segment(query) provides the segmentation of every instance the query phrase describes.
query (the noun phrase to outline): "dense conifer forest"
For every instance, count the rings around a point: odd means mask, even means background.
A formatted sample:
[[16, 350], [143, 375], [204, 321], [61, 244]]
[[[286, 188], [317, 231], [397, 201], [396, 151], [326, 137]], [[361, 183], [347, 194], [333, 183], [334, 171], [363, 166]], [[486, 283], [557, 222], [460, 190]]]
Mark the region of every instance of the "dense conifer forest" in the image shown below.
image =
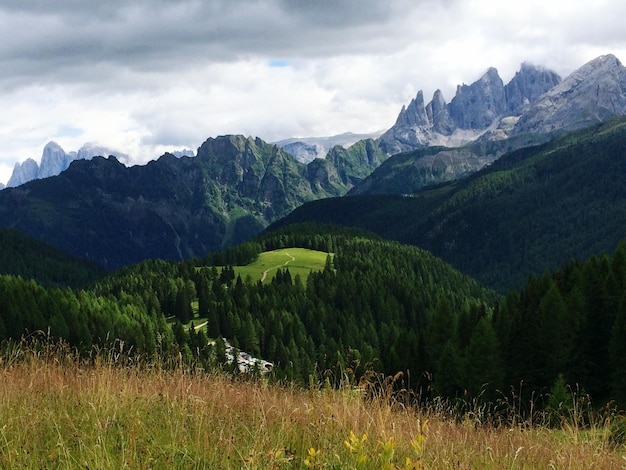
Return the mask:
[[106, 274], [105, 270], [94, 262], [74, 257], [48, 244], [41, 242], [16, 231], [5, 228], [0, 228], [0, 274], [9, 274], [19, 276], [28, 279], [33, 279], [43, 286], [48, 287], [59, 287], [68, 286], [76, 288], [85, 286]]
[[[88, 354], [93, 345], [103, 349], [122, 342], [136, 354], [148, 357], [170, 358], [210, 370], [219, 369], [238, 373], [226, 355], [226, 344], [276, 365], [269, 376], [273, 380], [338, 383], [348, 376], [356, 384], [374, 371], [392, 377], [399, 372], [398, 387], [412, 389], [420, 399], [443, 397], [465, 401], [476, 399], [494, 403], [514, 392], [545, 407], [557, 384], [568, 384], [593, 398], [598, 405], [614, 401], [623, 407], [626, 403], [624, 344], [626, 340], [626, 242], [614, 252], [567, 265], [558, 271], [531, 278], [524, 288], [501, 297], [422, 249], [388, 241], [363, 232], [328, 226], [300, 225], [273, 232], [223, 252], [179, 264], [155, 260], [131, 266], [98, 280], [87, 288], [45, 288], [34, 281], [11, 275], [0, 275], [0, 336], [4, 341], [43, 334], [61, 338]], [[329, 252], [324, 270], [310, 273], [306, 280], [291, 275], [288, 268], [278, 270], [272, 280], [264, 283], [236, 276], [232, 266], [247, 264], [262, 252], [284, 247], [300, 247]], [[206, 329], [189, 328], [197, 318], [206, 318]]]
[[[275, 228], [294, 223], [312, 222], [350, 226], [372, 231], [385, 238], [418, 246], [447, 261], [458, 269], [503, 294], [512, 289], [521, 289], [531, 276], [547, 270], [556, 270], [573, 259], [583, 261], [591, 255], [614, 251], [623, 237], [623, 228], [626, 224], [626, 187], [623, 176], [626, 172], [626, 118], [620, 117], [583, 130], [561, 135], [546, 143], [516, 150], [508, 153], [484, 169], [460, 181], [412, 191], [405, 189], [407, 194], [374, 194], [324, 199], [305, 204], [269, 228]], [[411, 160], [405, 155], [390, 157], [386, 165], [411, 166]], [[392, 186], [388, 180], [385, 187]]]

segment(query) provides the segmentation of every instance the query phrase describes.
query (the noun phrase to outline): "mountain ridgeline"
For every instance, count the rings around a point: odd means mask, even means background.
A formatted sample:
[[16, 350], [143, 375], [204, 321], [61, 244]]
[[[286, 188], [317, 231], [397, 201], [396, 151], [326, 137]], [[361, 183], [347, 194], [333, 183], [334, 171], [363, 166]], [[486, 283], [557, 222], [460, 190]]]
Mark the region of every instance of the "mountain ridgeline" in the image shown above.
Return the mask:
[[[557, 268], [572, 259], [582, 260], [593, 254], [613, 251], [624, 235], [623, 229], [626, 225], [626, 161], [624, 154], [626, 143], [626, 118], [620, 118], [566, 135], [543, 144], [524, 148], [506, 154], [489, 166], [463, 180], [413, 191], [410, 181], [401, 179], [400, 190], [411, 195], [377, 195], [375, 188], [363, 195], [314, 201], [303, 206], [269, 228], [282, 227], [291, 223], [313, 222], [346, 225], [368, 230], [386, 238], [416, 245], [428, 250], [489, 286], [502, 292], [521, 287], [530, 275]], [[394, 156], [383, 167], [398, 163], [397, 178], [405, 178], [411, 159], [424, 158], [416, 154]], [[385, 182], [387, 189], [394, 186], [392, 179]]]
[[55, 176], [66, 170], [73, 161], [85, 159], [87, 160], [91, 159], [95, 156], [100, 156], [115, 155], [119, 160], [128, 161], [128, 157], [126, 154], [103, 147], [91, 144], [86, 144], [80, 148], [77, 152], [73, 152], [66, 153], [61, 146], [55, 142], [51, 141], [44, 147], [41, 158], [40, 164], [31, 158], [26, 159], [24, 162], [15, 164], [12, 175], [7, 183], [7, 187], [15, 187], [35, 179], [40, 179]]
[[[556, 73], [525, 63], [508, 84], [504, 85], [495, 68], [491, 68], [478, 80], [470, 85], [458, 85], [456, 94], [450, 103], [446, 104], [440, 91], [435, 92], [434, 99], [425, 106], [422, 92], [400, 113], [395, 124], [379, 139], [380, 147], [388, 154], [413, 151], [432, 146], [446, 146], [439, 152], [428, 152], [429, 158], [413, 159], [411, 165], [405, 165], [404, 169], [413, 174], [412, 179], [420, 178], [423, 186], [442, 183], [465, 177], [491, 163], [508, 151], [548, 140], [558, 133], [576, 130], [626, 114], [626, 69], [615, 56], [608, 54], [588, 62], [562, 80]], [[367, 183], [369, 189], [376, 185], [380, 193], [392, 187], [394, 181], [400, 181], [404, 193], [410, 193], [402, 182], [408, 175], [379, 175], [375, 177], [386, 182], [382, 185]], [[491, 146], [475, 145], [481, 142], [498, 142], [506, 141], [499, 145]], [[356, 188], [355, 193], [364, 193], [363, 189]]]
[[198, 150], [196, 157], [177, 158], [169, 153], [144, 166], [126, 167], [114, 157], [75, 161], [60, 175], [27, 183], [0, 191], [0, 226], [11, 228], [53, 245], [73, 255], [90, 259], [109, 269], [152, 258], [179, 260], [198, 256], [244, 241], [257, 234], [272, 221], [284, 216], [303, 203], [320, 198], [342, 195], [376, 166], [382, 157], [361, 144], [333, 159], [315, 160], [307, 165], [300, 163], [277, 146], [268, 144], [261, 140], [236, 136], [225, 136], [207, 140]]
[[[454, 225], [455, 216], [469, 209], [450, 205], [436, 206], [452, 188], [438, 185], [464, 178], [472, 184], [482, 168], [500, 168], [499, 160], [510, 161], [543, 148], [554, 148], [557, 156], [564, 152], [561, 141], [573, 147], [591, 139], [588, 133], [548, 143], [565, 132], [626, 112], [626, 71], [617, 58], [608, 54], [588, 63], [563, 80], [547, 70], [526, 64], [506, 86], [492, 68], [476, 83], [460, 86], [454, 99], [446, 105], [439, 93], [427, 106], [419, 98], [401, 112], [395, 126], [379, 139], [360, 140], [348, 148], [333, 146], [325, 158], [302, 163], [279, 147], [251, 137], [229, 136], [208, 139], [192, 157], [178, 158], [170, 153], [146, 165], [127, 168], [115, 157], [76, 160], [61, 174], [0, 191], [0, 227], [11, 228], [110, 269], [152, 258], [175, 260], [188, 259], [243, 242], [302, 205], [315, 200], [349, 195], [416, 195], [411, 201], [394, 202], [387, 207], [370, 199], [364, 206], [352, 207], [353, 201], [326, 201], [314, 206], [312, 217], [371, 228], [391, 238], [422, 246], [497, 289], [518, 285], [528, 273], [557, 266], [567, 257], [587, 256], [595, 250], [615, 247], [615, 237], [559, 247], [549, 256], [539, 252], [531, 235], [508, 235], [504, 226], [516, 227], [523, 218], [545, 247], [571, 235], [549, 235], [545, 221], [531, 222], [529, 214], [501, 222], [495, 219], [529, 206], [537, 194], [526, 195], [514, 208], [505, 207], [519, 188], [498, 195], [497, 201], [481, 199], [482, 208], [466, 222], [469, 231]], [[396, 137], [406, 131], [413, 135], [448, 136], [444, 139], [410, 139], [412, 151], [390, 156]], [[603, 138], [583, 151], [591, 155], [609, 153], [613, 160], [620, 161], [613, 148], [597, 149], [619, 125], [601, 131]], [[575, 171], [574, 158], [560, 160], [553, 173]], [[459, 136], [472, 142], [455, 148], [433, 146], [438, 142], [450, 143]], [[492, 263], [497, 257], [501, 266], [514, 263], [507, 275], [496, 275]], [[574, 196], [554, 194], [553, 203], [572, 200]], [[532, 218], [545, 214], [551, 203], [540, 207]], [[62, 150], [50, 145], [46, 153], [60, 156]], [[571, 188], [574, 195], [590, 182]], [[584, 204], [598, 204], [592, 194]], [[489, 226], [473, 228], [480, 220]], [[393, 211], [409, 205], [405, 213]], [[465, 187], [462, 181], [455, 190]]]
[[478, 80], [470, 85], [459, 85], [454, 98], [447, 105], [440, 91], [436, 91], [431, 102], [425, 105], [422, 91], [401, 111], [394, 126], [381, 136], [382, 144], [389, 154], [412, 150], [425, 145], [442, 145], [454, 147], [479, 139], [494, 140], [527, 133], [546, 134], [556, 131], [569, 131], [579, 129], [613, 117], [626, 114], [626, 69], [614, 55], [607, 54], [588, 62], [561, 81], [558, 75], [541, 67], [524, 64], [508, 84], [504, 85], [496, 69], [491, 68]]
[[420, 91], [407, 107], [402, 109], [393, 127], [380, 137], [390, 155], [410, 150], [426, 145], [436, 145], [457, 146], [475, 139], [490, 129], [496, 137], [495, 128], [502, 131], [507, 122], [499, 123], [504, 117], [518, 117], [530, 109], [540, 96], [558, 84], [561, 79], [557, 74], [542, 68], [524, 64], [521, 69], [508, 84], [504, 85], [496, 69], [492, 67], [477, 81], [469, 85], [458, 85], [455, 96], [449, 104], [446, 103], [440, 90], [436, 91], [431, 102], [425, 105], [422, 91]]

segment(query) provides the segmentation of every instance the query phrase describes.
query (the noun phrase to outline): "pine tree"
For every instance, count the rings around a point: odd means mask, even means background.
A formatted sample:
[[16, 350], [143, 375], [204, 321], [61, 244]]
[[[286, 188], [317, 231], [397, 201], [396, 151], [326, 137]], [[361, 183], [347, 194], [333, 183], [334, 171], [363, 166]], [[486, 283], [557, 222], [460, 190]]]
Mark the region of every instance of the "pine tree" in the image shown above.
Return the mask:
[[449, 398], [454, 398], [462, 392], [461, 359], [458, 351], [453, 341], [449, 340], [445, 345], [437, 362], [433, 375], [433, 387], [436, 395]]
[[465, 387], [471, 396], [476, 397], [483, 393], [483, 398], [489, 400], [496, 398], [496, 390], [501, 389], [504, 381], [504, 372], [499, 344], [489, 318], [483, 317], [479, 322], [474, 330], [472, 337], [465, 353]]
[[626, 294], [622, 298], [612, 330], [609, 345], [609, 353], [611, 369], [611, 383], [610, 381], [611, 396], [622, 409], [626, 406]]
[[444, 347], [449, 340], [455, 341], [456, 335], [456, 321], [450, 301], [446, 298], [442, 297], [438, 301], [431, 319], [427, 327], [426, 336], [426, 349], [428, 356], [430, 366], [433, 367], [438, 362]]

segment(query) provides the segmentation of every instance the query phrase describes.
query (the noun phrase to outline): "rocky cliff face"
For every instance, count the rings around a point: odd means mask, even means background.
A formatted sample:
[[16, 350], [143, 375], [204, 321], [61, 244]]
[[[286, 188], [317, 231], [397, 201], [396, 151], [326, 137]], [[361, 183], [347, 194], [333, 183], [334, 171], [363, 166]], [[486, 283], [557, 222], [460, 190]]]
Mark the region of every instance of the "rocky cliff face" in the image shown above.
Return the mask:
[[560, 130], [576, 130], [600, 122], [613, 117], [626, 114], [626, 69], [614, 55], [605, 55], [592, 60], [575, 71], [540, 97], [536, 101], [520, 118], [514, 129], [515, 134], [528, 133], [545, 133]]
[[520, 69], [509, 83], [505, 87], [506, 113], [511, 116], [520, 116], [529, 110], [532, 104], [537, 102], [540, 96], [560, 83], [560, 77], [552, 71], [525, 63], [523, 63]]
[[[509, 83], [504, 85], [496, 70], [492, 67], [477, 81], [469, 85], [460, 85], [451, 103], [447, 104], [438, 90], [430, 103], [425, 106], [421, 90], [407, 108], [403, 107], [394, 126], [381, 137], [381, 147], [389, 154], [407, 152], [430, 146], [461, 147], [473, 142], [490, 142], [508, 139], [507, 149], [519, 148], [519, 142], [540, 142], [556, 131], [570, 131], [586, 127], [626, 113], [626, 69], [614, 55], [605, 55], [589, 62], [561, 81], [555, 73], [540, 67], [524, 64]], [[418, 153], [411, 155], [414, 164], [394, 167], [389, 164], [374, 174], [351, 192], [355, 193], [371, 191], [411, 192], [422, 186], [457, 179], [476, 171], [498, 158], [503, 152], [485, 154], [479, 145], [475, 150], [465, 148], [426, 157]], [[399, 188], [392, 188], [394, 180]], [[382, 178], [382, 170], [388, 173]], [[520, 141], [516, 138], [528, 136]]]
[[7, 183], [7, 187], [14, 187], [37, 178], [39, 167], [36, 161], [30, 158], [21, 163], [16, 163], [14, 167], [13, 172], [11, 177]]
[[495, 68], [489, 68], [487, 72], [477, 81], [470, 85], [458, 86], [455, 96], [450, 103], [449, 112], [453, 121], [459, 129], [481, 131], [492, 125], [495, 119], [503, 113], [506, 108], [504, 85]]
[[425, 105], [422, 91], [420, 91], [407, 107], [403, 107], [393, 127], [381, 136], [382, 144], [388, 154], [393, 154], [412, 150], [422, 146], [439, 145], [454, 147], [468, 143], [489, 132], [491, 139], [499, 139], [507, 136], [512, 127], [510, 118], [519, 116], [531, 107], [541, 95], [559, 83], [560, 79], [556, 74], [545, 69], [527, 64], [523, 64], [520, 70], [508, 84], [504, 85], [495, 68], [491, 68], [477, 81], [469, 85], [459, 85], [455, 95], [450, 104], [446, 103], [440, 90], [436, 91], [431, 102]]

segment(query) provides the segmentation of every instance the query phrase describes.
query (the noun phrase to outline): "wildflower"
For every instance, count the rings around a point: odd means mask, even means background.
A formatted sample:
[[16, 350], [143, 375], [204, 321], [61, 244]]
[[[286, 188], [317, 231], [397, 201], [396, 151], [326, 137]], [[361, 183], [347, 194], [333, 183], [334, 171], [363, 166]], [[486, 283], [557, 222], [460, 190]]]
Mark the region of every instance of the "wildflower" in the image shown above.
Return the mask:
[[304, 459], [304, 463], [305, 467], [309, 468], [313, 468], [316, 466], [316, 462], [318, 457], [321, 452], [321, 449], [316, 450], [314, 447], [310, 447], [307, 451], [306, 456]]

